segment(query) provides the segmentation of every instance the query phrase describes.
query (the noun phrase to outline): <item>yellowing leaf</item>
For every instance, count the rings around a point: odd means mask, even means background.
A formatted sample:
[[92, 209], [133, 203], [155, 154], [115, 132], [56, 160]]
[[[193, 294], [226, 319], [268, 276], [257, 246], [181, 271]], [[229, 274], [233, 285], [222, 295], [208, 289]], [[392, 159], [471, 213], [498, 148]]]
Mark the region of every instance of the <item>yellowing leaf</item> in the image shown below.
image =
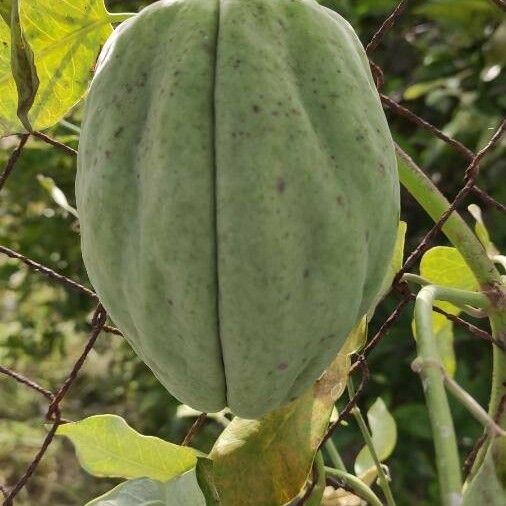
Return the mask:
[[[443, 366], [448, 374], [452, 377], [454, 376], [456, 369], [456, 360], [454, 346], [454, 327], [453, 322], [447, 319], [446, 316], [436, 312], [432, 312], [433, 332], [436, 342], [440, 359]], [[460, 311], [452, 305], [448, 304], [447, 310], [453, 311], [456, 315]], [[416, 339], [416, 327], [414, 319], [412, 321], [412, 328], [413, 334]], [[437, 302], [439, 304], [445, 304]]]
[[454, 376], [456, 368], [456, 363], [455, 352], [453, 342], [454, 342], [453, 323], [442, 314], [433, 312], [433, 327], [440, 359], [447, 373], [452, 377]]
[[144, 477], [156, 480], [165, 481], [181, 474], [195, 466], [197, 459], [196, 453], [193, 449], [176, 445], [154, 437], [141, 435], [129, 426], [121, 417], [113, 415], [96, 415], [83, 420], [62, 425], [58, 429], [57, 434], [67, 436], [74, 444], [78, 458], [82, 467], [91, 474], [98, 476], [133, 478], [139, 478]]
[[[19, 0], [20, 22], [24, 37], [33, 53], [35, 69], [40, 82], [28, 118], [33, 129], [39, 130], [52, 126], [62, 118], [82, 97], [92, 76], [93, 67], [100, 48], [112, 32], [109, 13], [106, 11], [103, 0], [79, 0], [65, 1], [43, 0]], [[17, 117], [18, 96], [11, 70], [11, 35], [9, 27], [2, 16], [0, 22], [0, 136], [26, 131]]]
[[38, 130], [51, 126], [63, 117], [66, 112], [80, 100], [88, 85], [99, 49], [112, 32], [108, 14], [105, 8], [103, 0], [77, 0], [56, 2], [52, 0], [20, 0], [20, 16], [23, 29], [34, 54], [36, 66], [40, 81], [39, 89], [29, 116], [32, 125]]
[[478, 238], [484, 247], [486, 251], [489, 256], [498, 255], [499, 253], [497, 249], [491, 240], [490, 236], [486, 227], [484, 223], [482, 214], [481, 210], [479, 206], [475, 204], [472, 204], [467, 207], [470, 213], [476, 221], [475, 226], [475, 232]]
[[420, 264], [420, 274], [434, 284], [456, 288], [464, 290], [477, 290], [478, 284], [471, 270], [470, 270], [461, 254], [455, 248], [442, 246], [436, 246], [428, 251], [424, 254]]
[[236, 417], [225, 429], [216, 442], [209, 456], [213, 461], [213, 480], [222, 506], [256, 506], [260, 504], [282, 505], [296, 497], [307, 480], [317, 449], [328, 426], [330, 416], [336, 400], [344, 391], [350, 367], [349, 355], [363, 346], [366, 324], [365, 317], [348, 337], [342, 350], [313, 387], [297, 400], [257, 420], [247, 420]]
[[[451, 247], [437, 246], [429, 250], [424, 254], [420, 263], [420, 275], [432, 283], [438, 285], [451, 287], [459, 289], [473, 291], [479, 288], [478, 283], [472, 272], [467, 265], [464, 259], [457, 249]], [[436, 302], [437, 306], [452, 314], [457, 314], [461, 311], [450, 303], [446, 302]]]

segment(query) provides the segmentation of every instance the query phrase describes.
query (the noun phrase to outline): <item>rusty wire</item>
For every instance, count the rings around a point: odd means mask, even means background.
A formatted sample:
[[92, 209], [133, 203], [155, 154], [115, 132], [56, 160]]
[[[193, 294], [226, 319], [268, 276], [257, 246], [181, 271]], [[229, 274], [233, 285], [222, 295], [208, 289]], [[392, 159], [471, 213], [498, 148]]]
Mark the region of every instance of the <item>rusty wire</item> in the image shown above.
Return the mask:
[[[440, 220], [432, 227], [408, 258], [394, 280], [391, 291], [401, 296], [398, 304], [358, 356], [351, 369], [350, 374], [360, 368], [363, 376], [354, 396], [340, 413], [338, 418], [329, 428], [322, 440], [323, 444], [357, 404], [365, 389], [369, 376], [366, 358], [389, 331], [415, 297], [406, 284], [400, 281], [402, 274], [412, 269], [431, 245], [447, 219], [470, 194], [474, 194], [501, 212], [506, 213], [506, 206], [498, 202], [477, 186], [476, 182], [479, 172], [480, 161], [491, 151], [504, 132], [505, 126], [503, 122], [483, 149], [476, 154], [459, 141], [449, 136], [430, 123], [384, 94], [380, 93], [381, 102], [392, 113], [427, 131], [444, 142], [465, 159], [468, 164], [463, 175], [463, 186]], [[4, 497], [3, 506], [12, 506], [16, 496], [23, 488], [34, 473], [52, 441], [59, 425], [66, 422], [61, 413], [61, 404], [76, 378], [85, 360], [102, 331], [122, 335], [119, 329], [106, 324], [107, 315], [102, 305], [98, 304], [92, 319], [89, 337], [80, 356], [56, 392], [52, 392], [33, 380], [7, 367], [0, 366], [0, 373], [43, 396], [49, 402], [46, 419], [51, 426], [38, 451], [17, 482], [9, 488], [6, 484], [0, 484], [0, 492]], [[92, 290], [44, 265], [26, 257], [21, 253], [0, 245], [0, 253], [23, 263], [26, 267], [47, 277], [50, 281], [58, 283], [84, 294], [97, 303], [98, 297]], [[77, 154], [76, 150], [40, 132], [20, 135], [18, 145], [13, 151], [0, 175], [0, 191], [14, 169], [31, 135], [73, 157]], [[408, 8], [408, 0], [401, 0], [392, 12], [385, 20], [366, 46], [367, 53], [369, 57], [393, 28], [398, 20]], [[455, 323], [464, 327], [469, 333], [504, 349], [504, 344], [498, 342], [487, 332], [456, 316], [435, 308]], [[195, 421], [188, 431], [182, 444], [189, 444], [207, 418], [204, 412]], [[382, 69], [371, 61], [371, 67], [380, 92], [384, 81]], [[486, 438], [482, 437], [478, 440], [465, 465], [466, 469], [470, 469], [473, 460]], [[502, 0], [491, 0], [499, 9], [506, 10], [506, 3]], [[506, 403], [506, 395], [501, 404], [503, 410]]]

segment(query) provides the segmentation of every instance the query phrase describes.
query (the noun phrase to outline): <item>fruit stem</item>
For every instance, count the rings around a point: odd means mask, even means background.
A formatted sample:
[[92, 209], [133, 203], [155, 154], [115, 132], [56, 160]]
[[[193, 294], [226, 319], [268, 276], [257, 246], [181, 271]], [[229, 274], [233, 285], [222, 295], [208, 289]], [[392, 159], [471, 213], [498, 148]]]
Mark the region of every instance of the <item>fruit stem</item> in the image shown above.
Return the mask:
[[347, 471], [345, 465], [331, 437], [325, 443], [325, 448], [331, 461], [335, 468], [343, 471]]

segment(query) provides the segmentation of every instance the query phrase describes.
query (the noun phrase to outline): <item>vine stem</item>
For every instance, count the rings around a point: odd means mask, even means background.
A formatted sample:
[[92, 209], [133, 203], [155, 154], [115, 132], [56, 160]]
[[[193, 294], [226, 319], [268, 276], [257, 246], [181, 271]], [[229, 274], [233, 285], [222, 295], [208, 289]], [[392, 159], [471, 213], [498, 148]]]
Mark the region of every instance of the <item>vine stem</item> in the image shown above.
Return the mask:
[[364, 482], [354, 475], [342, 470], [329, 467], [325, 467], [325, 470], [328, 475], [335, 477], [340, 481], [344, 482], [344, 484], [350, 487], [356, 494], [358, 496], [363, 499], [371, 506], [384, 506], [377, 496]]
[[442, 504], [448, 506], [459, 504], [461, 500], [462, 481], [457, 443], [453, 421], [445, 388], [444, 368], [441, 364], [436, 340], [433, 333], [433, 306], [435, 300], [444, 300], [458, 305], [467, 304], [485, 308], [491, 304], [485, 294], [431, 285], [426, 285], [420, 290], [416, 298], [415, 311], [416, 338], [418, 354], [418, 362], [414, 362], [414, 368], [421, 376], [433, 433], [436, 461], [441, 490]]
[[[386, 475], [376, 452], [372, 438], [366, 423], [359, 408], [356, 405], [351, 412], [355, 418], [364, 439], [366, 445], [372, 457], [377, 469], [380, 485], [383, 491], [388, 506], [395, 506], [395, 502], [390, 488], [389, 481]], [[355, 391], [352, 379], [348, 378], [348, 390], [350, 398], [355, 397]]]
[[[493, 336], [496, 340], [506, 344], [506, 291], [499, 272], [491, 259], [487, 256], [486, 252], [476, 236], [457, 212], [453, 212], [441, 228], [443, 232], [458, 250], [477, 279], [482, 290], [492, 302], [492, 307], [488, 310]], [[436, 223], [446, 211], [450, 208], [450, 204], [437, 188], [412, 159], [409, 155], [396, 145], [396, 150], [399, 161], [399, 175], [402, 184], [417, 201]], [[488, 410], [489, 415], [497, 420], [498, 425], [502, 428], [506, 429], [506, 410], [501, 410], [501, 400], [506, 393], [506, 355], [497, 345], [493, 350], [493, 366], [491, 392]], [[488, 445], [484, 444], [469, 476], [472, 477], [483, 461]], [[506, 444], [498, 456], [499, 460], [506, 459]]]
[[335, 468], [346, 472], [346, 468], [344, 463], [334, 443], [330, 437], [325, 443], [325, 448], [331, 461]]

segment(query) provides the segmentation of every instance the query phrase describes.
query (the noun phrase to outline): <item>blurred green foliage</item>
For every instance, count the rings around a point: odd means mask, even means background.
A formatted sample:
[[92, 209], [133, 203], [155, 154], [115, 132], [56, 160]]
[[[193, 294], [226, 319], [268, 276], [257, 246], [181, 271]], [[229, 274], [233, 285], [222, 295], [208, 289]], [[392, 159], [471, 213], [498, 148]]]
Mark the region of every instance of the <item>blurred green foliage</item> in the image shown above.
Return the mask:
[[[432, 0], [413, 3], [372, 57], [385, 71], [385, 92], [474, 150], [483, 146], [506, 109], [506, 17], [487, 0]], [[57, 387], [67, 374], [86, 341], [92, 306], [84, 296], [62, 288], [14, 261], [0, 257], [0, 363], [32, 377], [51, 390]], [[75, 217], [57, 204], [37, 176], [51, 177], [74, 206], [75, 160], [37, 140], [31, 140], [0, 197], [0, 242], [83, 283], [88, 283], [80, 256], [78, 227]], [[371, 377], [363, 403], [366, 408], [381, 394], [398, 423], [399, 441], [389, 464], [398, 505], [431, 505], [439, 503], [430, 430], [419, 378], [409, 369], [414, 353], [409, 309], [370, 357]], [[177, 402], [163, 389], [121, 338], [104, 332], [89, 357], [82, 372], [63, 405], [65, 418], [79, 419], [89, 415], [108, 412], [120, 415], [139, 431], [180, 442], [192, 419], [176, 417]], [[12, 484], [33, 457], [46, 431], [42, 422], [47, 407], [44, 399], [5, 377], [0, 377], [0, 482]], [[111, 481], [90, 478], [81, 471], [69, 445], [59, 440], [53, 444], [34, 477], [16, 504], [78, 506], [110, 487]], [[465, 161], [429, 133], [388, 113], [395, 139], [419, 161], [447, 196], [452, 197], [462, 184]], [[491, 355], [489, 346], [456, 329], [457, 381], [486, 406], [491, 370]], [[325, 5], [339, 12], [351, 22], [365, 43], [397, 2], [389, 0], [322, 0]], [[499, 201], [506, 201], [504, 142], [484, 162], [479, 181], [481, 187]], [[403, 219], [408, 222], [408, 252], [416, 245], [431, 222], [406, 193], [403, 197]], [[460, 405], [453, 405], [462, 456], [466, 455], [481, 430]], [[352, 463], [363, 442], [352, 420], [333, 437], [347, 464]], [[506, 228], [500, 225], [499, 213], [479, 202], [496, 246], [503, 252], [506, 248]], [[206, 451], [223, 427], [209, 420], [194, 441], [195, 446]], [[61, 123], [49, 133], [76, 148], [78, 134]], [[114, 12], [134, 11], [151, 2], [110, 0], [107, 6]], [[371, 334], [394, 307], [396, 298], [389, 298], [378, 311], [371, 328]], [[0, 165], [4, 163], [17, 139], [0, 139]], [[72, 124], [79, 125], [81, 108], [77, 108], [68, 119]]]

